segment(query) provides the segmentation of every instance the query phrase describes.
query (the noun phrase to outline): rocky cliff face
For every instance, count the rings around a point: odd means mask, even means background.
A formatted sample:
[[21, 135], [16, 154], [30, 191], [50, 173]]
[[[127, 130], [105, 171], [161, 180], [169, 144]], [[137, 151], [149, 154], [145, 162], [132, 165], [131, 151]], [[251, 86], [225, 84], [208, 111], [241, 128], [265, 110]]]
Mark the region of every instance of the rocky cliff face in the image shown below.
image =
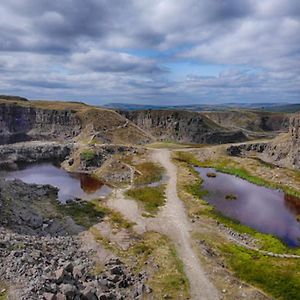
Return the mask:
[[28, 163], [44, 161], [52, 161], [56, 160], [61, 161], [65, 159], [73, 150], [74, 146], [73, 144], [61, 144], [54, 142], [28, 142], [24, 143], [20, 143], [13, 145], [6, 145], [0, 146], [0, 166], [8, 166], [12, 165], [16, 163], [20, 163], [24, 162]]
[[249, 111], [237, 110], [235, 111], [213, 112], [204, 113], [206, 116], [221, 126], [228, 128], [237, 128], [249, 131], [259, 132], [264, 131], [264, 132], [283, 131], [288, 131], [289, 123], [289, 118], [287, 114], [281, 113], [261, 112]]
[[81, 127], [80, 121], [76, 114], [70, 110], [55, 110], [36, 108], [19, 105], [7, 102], [8, 103], [0, 103], [0, 136], [5, 136], [19, 134], [25, 134], [33, 136], [40, 136], [68, 138], [73, 137], [79, 134]]
[[59, 102], [43, 101], [45, 102], [21, 101], [12, 101], [0, 98], [0, 144], [6, 144], [29, 140], [45, 140], [57, 140], [61, 142], [70, 141], [81, 141], [85, 143], [89, 142], [105, 144], [143, 144], [154, 140], [150, 134], [144, 131], [134, 124], [116, 112], [111, 110], [97, 108], [78, 103]]
[[202, 114], [196, 112], [164, 110], [143, 110], [139, 111], [125, 111], [119, 112], [128, 119], [144, 130], [151, 133], [153, 136], [162, 141], [173, 141], [185, 143], [208, 143], [213, 144], [234, 142], [247, 140], [246, 136], [240, 131], [229, 131], [212, 121]]
[[265, 142], [249, 144], [234, 145], [229, 147], [226, 151], [231, 155], [247, 155], [251, 152], [257, 153], [259, 157], [265, 161], [273, 163], [280, 166], [288, 167], [293, 168], [300, 169], [300, 112], [291, 116], [289, 123], [289, 132], [284, 134], [280, 135], [271, 141], [266, 143]]
[[298, 113], [293, 115], [290, 119], [289, 131], [287, 135], [282, 136], [275, 139], [270, 143], [266, 149], [265, 154], [273, 160], [283, 165], [291, 167], [300, 169], [300, 113]]

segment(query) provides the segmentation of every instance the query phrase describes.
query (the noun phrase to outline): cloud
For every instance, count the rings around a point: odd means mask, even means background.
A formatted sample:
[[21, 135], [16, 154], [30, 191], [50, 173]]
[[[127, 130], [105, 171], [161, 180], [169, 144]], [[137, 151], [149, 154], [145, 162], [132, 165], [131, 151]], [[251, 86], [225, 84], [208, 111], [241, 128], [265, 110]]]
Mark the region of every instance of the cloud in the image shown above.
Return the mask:
[[110, 72], [133, 73], [137, 74], [144, 73], [158, 73], [163, 72], [163, 69], [157, 65], [155, 61], [149, 59], [145, 59], [132, 55], [123, 52], [119, 52], [104, 50], [96, 49], [98, 50], [91, 50], [87, 52], [83, 53], [75, 53], [71, 58], [70, 64], [70, 68], [74, 67], [78, 67], [87, 70], [91, 70], [97, 72]]
[[[117, 0], [113, 1], [91, 0], [51, 0], [2, 0], [0, 4], [0, 92], [21, 93], [29, 97], [82, 98], [103, 101], [148, 101], [162, 103], [201, 102], [214, 101], [219, 102], [229, 99], [239, 101], [295, 101], [299, 100], [300, 51], [300, 2], [296, 0], [243, 0], [154, 0]], [[205, 74], [207, 64], [225, 67], [225, 72], [217, 74]], [[166, 67], [171, 61], [174, 65], [193, 64], [193, 68], [183, 74], [180, 67], [171, 70]]]

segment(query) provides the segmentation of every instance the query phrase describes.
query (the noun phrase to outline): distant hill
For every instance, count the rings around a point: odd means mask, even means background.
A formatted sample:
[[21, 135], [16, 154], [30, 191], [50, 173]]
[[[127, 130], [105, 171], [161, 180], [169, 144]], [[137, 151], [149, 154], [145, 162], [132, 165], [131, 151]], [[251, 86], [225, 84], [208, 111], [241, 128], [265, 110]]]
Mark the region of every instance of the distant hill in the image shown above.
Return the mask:
[[0, 95], [0, 99], [12, 101], [28, 101], [28, 99], [23, 97], [10, 95]]
[[137, 104], [123, 103], [110, 103], [103, 106], [105, 107], [117, 110], [131, 111], [140, 110], [150, 110], [148, 109], [157, 110], [179, 110], [202, 111], [226, 111], [234, 109], [253, 110], [265, 111], [274, 112], [282, 112], [291, 113], [295, 112], [300, 111], [300, 104], [270, 103], [230, 103], [211, 105], [213, 104], [202, 104], [180, 105], [175, 106], [169, 105], [161, 105], [163, 106]]
[[274, 112], [279, 112], [292, 113], [300, 111], [300, 104], [284, 104], [280, 105], [276, 105], [269, 107], [264, 107], [260, 109], [262, 110]]

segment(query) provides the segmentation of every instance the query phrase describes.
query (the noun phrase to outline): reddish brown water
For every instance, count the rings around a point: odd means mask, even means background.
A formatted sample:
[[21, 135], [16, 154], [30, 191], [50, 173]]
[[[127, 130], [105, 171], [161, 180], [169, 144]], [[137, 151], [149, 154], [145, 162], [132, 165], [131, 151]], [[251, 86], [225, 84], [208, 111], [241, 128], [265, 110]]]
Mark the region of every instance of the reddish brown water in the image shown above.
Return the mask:
[[[294, 196], [284, 194], [283, 191], [271, 189], [253, 184], [232, 175], [221, 173], [209, 168], [196, 168], [200, 175], [204, 179], [203, 188], [210, 193], [203, 198], [208, 202], [215, 207], [217, 211], [228, 217], [232, 218], [261, 232], [271, 234], [277, 237], [286, 243], [289, 247], [296, 247], [300, 246], [300, 224], [297, 220], [297, 216], [300, 212], [300, 199]], [[230, 194], [236, 196], [237, 200], [226, 200], [225, 197]], [[216, 178], [206, 177], [209, 172], [213, 172], [217, 174]]]
[[88, 175], [84, 174], [75, 174], [69, 173], [64, 170], [49, 163], [45, 163], [41, 164], [35, 165], [30, 165], [21, 170], [9, 172], [5, 179], [11, 180], [14, 179], [19, 179], [27, 183], [42, 184], [48, 184], [57, 187], [59, 190], [58, 194], [58, 198], [62, 203], [69, 199], [80, 198], [86, 200], [90, 200], [99, 197], [104, 196], [110, 193], [111, 189], [100, 181]]

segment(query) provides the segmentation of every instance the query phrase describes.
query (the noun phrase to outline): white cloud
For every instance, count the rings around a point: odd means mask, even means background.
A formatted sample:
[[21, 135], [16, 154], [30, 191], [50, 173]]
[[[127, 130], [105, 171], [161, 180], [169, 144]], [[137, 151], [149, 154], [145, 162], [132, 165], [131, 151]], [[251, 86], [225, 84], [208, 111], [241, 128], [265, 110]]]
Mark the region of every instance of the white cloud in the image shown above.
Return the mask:
[[[0, 92], [22, 93], [30, 97], [39, 98], [39, 95], [60, 98], [81, 97], [87, 95], [93, 99], [117, 100], [170, 101], [221, 101], [225, 98], [240, 100], [244, 96], [251, 101], [251, 95], [260, 96], [262, 100], [296, 101], [299, 97], [300, 57], [300, 0], [226, 0], [129, 0], [103, 1], [89, 0], [83, 1], [77, 0], [53, 1], [41, 0], [3, 0], [0, 4]], [[182, 78], [182, 76], [172, 76], [164, 65], [169, 62], [183, 64], [191, 61], [200, 66], [207, 63], [224, 65], [229, 71], [210, 78], [191, 74], [184, 80], [175, 83], [171, 78]], [[181, 72], [179, 67], [172, 72]]]

